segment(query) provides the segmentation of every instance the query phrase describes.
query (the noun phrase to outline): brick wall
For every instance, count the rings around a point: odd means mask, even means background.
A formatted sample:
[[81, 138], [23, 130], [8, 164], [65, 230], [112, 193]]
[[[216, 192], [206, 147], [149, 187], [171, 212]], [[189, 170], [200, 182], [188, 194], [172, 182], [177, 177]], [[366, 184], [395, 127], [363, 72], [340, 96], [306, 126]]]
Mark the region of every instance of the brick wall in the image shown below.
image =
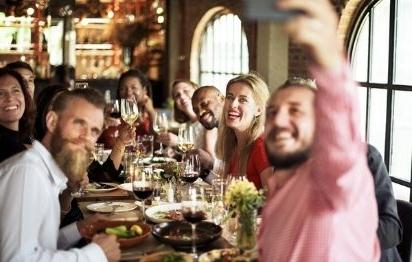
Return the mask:
[[[172, 1], [178, 1], [178, 6], [179, 13], [176, 17], [180, 26], [179, 31], [179, 59], [175, 76], [169, 76], [172, 78], [189, 78], [190, 74], [190, 52], [193, 33], [202, 16], [210, 9], [216, 6], [223, 6], [231, 10], [235, 13], [239, 15], [245, 27], [246, 34], [248, 39], [248, 43], [250, 58], [250, 69], [254, 70], [256, 67], [256, 53], [257, 27], [255, 23], [249, 23], [243, 20], [241, 12], [242, 8], [241, 0], [202, 0], [198, 1], [188, 0], [169, 0]], [[307, 59], [303, 51], [297, 46], [291, 43], [289, 46], [289, 52], [288, 56], [289, 62], [288, 68], [289, 76], [307, 76]], [[358, 7], [360, 2], [370, 1], [368, 0], [331, 0], [335, 7], [338, 14], [344, 13], [344, 23], [339, 25], [342, 39], [347, 37], [347, 31], [350, 26], [352, 16], [355, 12], [356, 7]], [[348, 2], [350, 6], [349, 11], [344, 9]]]
[[179, 21], [180, 26], [179, 31], [179, 55], [180, 53], [178, 66], [175, 78], [189, 78], [190, 74], [190, 59], [191, 43], [193, 38], [193, 34], [197, 25], [205, 13], [210, 9], [217, 6], [223, 6], [229, 9], [239, 16], [244, 26], [247, 38], [250, 57], [249, 63], [251, 68], [256, 68], [256, 31], [256, 23], [249, 23], [244, 20], [241, 13], [242, 7], [242, 2], [233, 0], [202, 0], [198, 1], [188, 0], [170, 0], [173, 1], [179, 1], [178, 5], [179, 5], [180, 14], [176, 16]]

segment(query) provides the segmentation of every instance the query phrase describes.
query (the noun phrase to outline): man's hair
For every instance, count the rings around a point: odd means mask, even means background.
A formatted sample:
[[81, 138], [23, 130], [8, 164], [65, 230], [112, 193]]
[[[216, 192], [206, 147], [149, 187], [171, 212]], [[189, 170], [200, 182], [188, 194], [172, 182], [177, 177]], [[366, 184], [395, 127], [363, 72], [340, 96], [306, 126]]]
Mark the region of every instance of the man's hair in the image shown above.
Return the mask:
[[87, 102], [104, 111], [106, 104], [103, 96], [100, 91], [92, 88], [87, 88], [83, 89], [75, 89], [70, 91], [68, 90], [63, 91], [56, 96], [51, 108], [51, 110], [58, 112], [58, 113], [63, 111], [66, 109], [67, 105], [72, 99], [79, 98], [86, 100]]
[[209, 85], [205, 86], [202, 86], [195, 90], [192, 97], [192, 103], [196, 98], [197, 100], [197, 96], [198, 96], [203, 92], [208, 91], [212, 91], [216, 92], [219, 96], [224, 97], [223, 95], [217, 87]]
[[305, 87], [314, 91], [317, 89], [316, 83], [314, 79], [300, 77], [296, 77], [296, 76], [290, 78], [278, 88], [279, 90], [282, 89], [287, 88], [292, 86], [296, 86]]
[[18, 133], [21, 140], [25, 143], [31, 139], [32, 134], [33, 124], [35, 113], [35, 107], [31, 96], [29, 93], [28, 88], [26, 82], [23, 78], [19, 73], [8, 68], [0, 68], [0, 78], [2, 77], [9, 76], [15, 79], [19, 84], [21, 88], [24, 97], [25, 109], [23, 114], [19, 121], [19, 129]]
[[150, 82], [145, 74], [141, 71], [137, 69], [131, 69], [127, 71], [121, 74], [121, 75], [118, 82], [117, 93], [117, 99], [120, 99], [120, 88], [123, 81], [128, 78], [137, 78], [144, 89], [146, 89], [148, 97], [152, 97], [152, 87]]
[[27, 69], [28, 70], [32, 72], [30, 73], [34, 73], [33, 69], [32, 68], [28, 63], [21, 61], [14, 61], [16, 62], [12, 62], [6, 65], [6, 69], [7, 68], [11, 70], [23, 69]]
[[38, 95], [36, 100], [37, 108], [37, 112], [35, 120], [34, 131], [34, 135], [35, 139], [39, 140], [39, 141], [43, 139], [47, 131], [46, 120], [46, 116], [52, 107], [54, 101], [57, 95], [62, 92], [67, 91], [67, 88], [61, 85], [49, 85], [42, 90]]

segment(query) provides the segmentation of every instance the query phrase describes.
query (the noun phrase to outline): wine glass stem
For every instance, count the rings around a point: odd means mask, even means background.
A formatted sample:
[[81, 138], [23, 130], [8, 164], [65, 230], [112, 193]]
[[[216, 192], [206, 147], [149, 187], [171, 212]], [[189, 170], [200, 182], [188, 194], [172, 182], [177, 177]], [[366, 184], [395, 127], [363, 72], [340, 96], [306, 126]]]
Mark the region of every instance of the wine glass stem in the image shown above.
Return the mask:
[[145, 211], [145, 200], [142, 200], [142, 211], [143, 219], [143, 223], [146, 224]]
[[196, 258], [197, 256], [197, 251], [195, 243], [196, 231], [196, 225], [195, 223], [191, 223], [192, 233], [192, 252], [194, 257]]
[[162, 152], [163, 152], [164, 148], [163, 150], [163, 146], [162, 142], [160, 142], [160, 146], [159, 151]]

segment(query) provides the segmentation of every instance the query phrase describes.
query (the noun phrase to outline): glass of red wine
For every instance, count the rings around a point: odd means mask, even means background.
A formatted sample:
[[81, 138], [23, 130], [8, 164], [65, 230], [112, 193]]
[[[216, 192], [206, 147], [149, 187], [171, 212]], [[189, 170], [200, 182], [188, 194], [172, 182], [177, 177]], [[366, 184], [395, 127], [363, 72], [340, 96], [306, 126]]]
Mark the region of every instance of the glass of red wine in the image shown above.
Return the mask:
[[191, 153], [184, 155], [183, 162], [184, 172], [181, 173], [180, 179], [187, 184], [191, 184], [195, 182], [198, 178], [200, 176], [200, 172], [201, 168], [200, 161], [198, 154]]
[[196, 227], [197, 223], [201, 222], [201, 221], [206, 219], [206, 212], [207, 204], [204, 197], [204, 190], [200, 188], [193, 185], [190, 185], [183, 190], [182, 195], [182, 213], [185, 220], [191, 224], [192, 232], [192, 256], [197, 260], [196, 237]]
[[154, 184], [152, 172], [152, 167], [150, 166], [146, 166], [136, 165], [134, 169], [133, 175], [132, 178], [132, 187], [134, 195], [136, 199], [141, 201], [142, 204], [143, 222], [146, 223], [145, 212], [145, 200], [149, 198], [153, 194], [154, 188]]

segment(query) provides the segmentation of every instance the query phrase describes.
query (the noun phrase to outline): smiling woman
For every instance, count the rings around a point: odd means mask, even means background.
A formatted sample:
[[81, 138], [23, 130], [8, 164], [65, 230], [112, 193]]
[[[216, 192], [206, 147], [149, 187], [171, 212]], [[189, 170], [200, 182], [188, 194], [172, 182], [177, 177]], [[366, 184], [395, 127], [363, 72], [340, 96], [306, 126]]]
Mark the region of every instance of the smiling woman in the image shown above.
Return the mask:
[[32, 124], [34, 112], [32, 99], [26, 87], [25, 81], [23, 79], [17, 72], [2, 68], [0, 71], [0, 149], [0, 162], [26, 149], [25, 144], [31, 144]]

